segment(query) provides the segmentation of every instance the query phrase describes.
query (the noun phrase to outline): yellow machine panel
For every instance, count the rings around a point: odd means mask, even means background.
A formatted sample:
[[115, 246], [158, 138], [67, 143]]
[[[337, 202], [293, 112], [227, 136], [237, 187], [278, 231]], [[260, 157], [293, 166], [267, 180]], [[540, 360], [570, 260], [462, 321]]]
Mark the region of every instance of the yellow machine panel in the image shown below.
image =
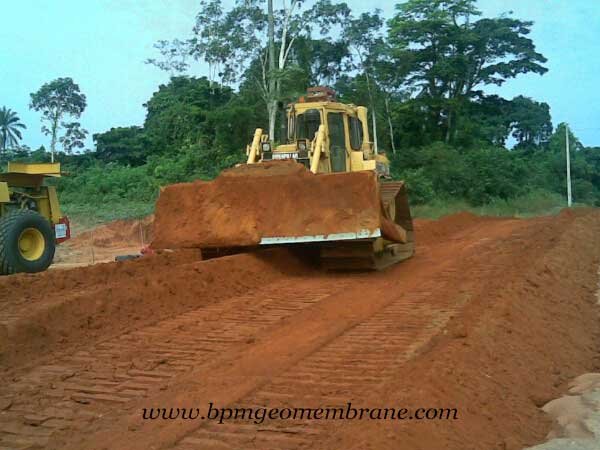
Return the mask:
[[9, 191], [8, 188], [8, 184], [5, 182], [0, 182], [0, 203], [6, 203], [10, 201]]
[[50, 177], [61, 177], [60, 163], [36, 163], [34, 164], [24, 163], [8, 162], [8, 173], [14, 173], [32, 175], [42, 175]]

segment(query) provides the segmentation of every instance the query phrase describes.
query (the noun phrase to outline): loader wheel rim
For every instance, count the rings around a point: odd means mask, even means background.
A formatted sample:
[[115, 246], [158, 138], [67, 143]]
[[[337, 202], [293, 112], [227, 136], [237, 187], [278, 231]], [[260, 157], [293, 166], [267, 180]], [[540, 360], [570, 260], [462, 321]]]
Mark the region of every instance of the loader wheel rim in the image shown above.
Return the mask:
[[46, 246], [45, 240], [43, 235], [37, 228], [25, 228], [20, 235], [18, 241], [19, 253], [26, 261], [35, 261], [41, 258], [44, 253]]

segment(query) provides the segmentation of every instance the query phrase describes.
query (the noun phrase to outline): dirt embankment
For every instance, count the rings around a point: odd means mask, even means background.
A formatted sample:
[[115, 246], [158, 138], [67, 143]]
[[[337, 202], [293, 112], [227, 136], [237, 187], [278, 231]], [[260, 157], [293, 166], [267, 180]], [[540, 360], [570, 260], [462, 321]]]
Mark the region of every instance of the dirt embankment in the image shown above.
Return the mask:
[[238, 255], [202, 262], [199, 250], [182, 250], [177, 252], [168, 252], [132, 261], [99, 264], [75, 269], [50, 271], [36, 275], [18, 275], [0, 278], [0, 351], [0, 365], [6, 369], [17, 364], [28, 363], [42, 355], [90, 344], [98, 339], [121, 333], [167, 317], [260, 287], [277, 279], [301, 264], [284, 250], [276, 250], [259, 254]]
[[[151, 215], [141, 219], [119, 220], [90, 229], [76, 234], [69, 240], [58, 247], [52, 269], [61, 269], [88, 265], [97, 263], [115, 261], [115, 256], [137, 254], [150, 243], [153, 237], [153, 223], [154, 217]], [[77, 224], [72, 225], [77, 231]]]
[[67, 242], [70, 247], [75, 248], [88, 247], [92, 242], [94, 246], [103, 248], [116, 247], [128, 247], [133, 244], [141, 246], [149, 244], [153, 237], [153, 226], [154, 216], [150, 215], [141, 219], [123, 220], [118, 220], [81, 232]]

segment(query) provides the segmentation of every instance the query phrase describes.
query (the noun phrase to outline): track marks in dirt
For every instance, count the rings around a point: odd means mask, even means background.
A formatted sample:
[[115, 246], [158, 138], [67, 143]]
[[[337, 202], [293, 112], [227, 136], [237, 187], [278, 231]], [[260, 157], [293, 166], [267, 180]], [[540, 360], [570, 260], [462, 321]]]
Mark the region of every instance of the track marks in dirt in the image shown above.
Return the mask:
[[[271, 333], [264, 333], [259, 341], [244, 353], [232, 354], [210, 366], [192, 372], [167, 391], [139, 404], [137, 413], [98, 425], [91, 438], [72, 442], [69, 448], [90, 447], [99, 442], [110, 442], [110, 448], [147, 448], [150, 444], [162, 449], [176, 443], [184, 448], [203, 443], [203, 448], [270, 448], [301, 448], [304, 441], [315, 443], [327, 436], [328, 425], [272, 423], [259, 427], [268, 431], [263, 433], [245, 423], [222, 426], [199, 422], [140, 422], [139, 410], [143, 407], [204, 407], [210, 400], [219, 405], [281, 406], [284, 401], [296, 406], [306, 405], [307, 399], [317, 406], [327, 402], [339, 404], [341, 400], [366, 398], [392, 375], [395, 369], [427, 346], [468, 299], [468, 295], [447, 293], [461, 280], [470, 263], [460, 257], [481, 253], [490, 261], [483, 250], [491, 244], [482, 238], [488, 233], [500, 238], [509, 238], [513, 230], [522, 224], [518, 221], [505, 221], [486, 229], [460, 229], [465, 238], [447, 240], [446, 244], [430, 249], [421, 256], [384, 273], [347, 275], [348, 286], [311, 307], [290, 317]], [[296, 284], [296, 295], [315, 283], [307, 281]], [[474, 240], [481, 243], [467, 248], [465, 244]], [[324, 280], [324, 285], [333, 285], [332, 280]], [[134, 444], [124, 445], [125, 439]]]
[[[430, 340], [444, 329], [450, 317], [460, 309], [465, 301], [438, 301], [439, 289], [444, 289], [447, 281], [456, 276], [456, 271], [445, 269], [436, 274], [436, 288], [425, 282], [418, 290], [397, 294], [395, 299], [366, 320], [361, 322], [253, 392], [235, 406], [276, 408], [295, 407], [341, 407], [352, 401], [355, 405], [365, 400], [394, 374], [396, 370], [428, 344]], [[267, 450], [314, 448], [315, 443], [325, 439], [332, 424], [325, 421], [265, 421], [261, 426], [239, 420], [220, 424], [210, 421], [179, 441], [174, 448], [178, 450], [192, 450], [200, 447], [206, 450], [252, 448]]]
[[[5, 367], [33, 366], [51, 358], [53, 351], [62, 354], [152, 323], [191, 310], [258, 289], [262, 286], [292, 276], [315, 272], [283, 249], [275, 249], [259, 253], [235, 255], [207, 261], [198, 261], [198, 252], [169, 254], [136, 261], [100, 265], [89, 268], [55, 272], [50, 275], [42, 274], [42, 280], [32, 279], [38, 290], [37, 297], [30, 297], [28, 287], [22, 285], [29, 279], [20, 277], [12, 280], [19, 288], [5, 300], [0, 323], [0, 363]], [[10, 280], [0, 280], [8, 286]], [[49, 298], [43, 297], [45, 291]]]
[[[0, 398], [11, 404], [10, 411], [0, 413], [0, 445], [18, 448], [33, 444], [45, 446], [53, 431], [65, 429], [73, 430], [125, 403], [144, 397], [150, 392], [167, 388], [169, 381], [178, 375], [211, 361], [216, 356], [232, 347], [240, 348], [251, 342], [262, 332], [287, 317], [318, 302], [330, 294], [331, 289], [326, 286], [296, 293], [294, 287], [284, 283], [277, 283], [256, 293], [241, 296], [189, 312], [99, 344], [92, 348], [58, 360], [55, 364], [40, 366], [0, 390]], [[34, 427], [28, 425], [33, 419], [37, 422]]]
[[[265, 288], [273, 295], [255, 292], [234, 295], [93, 346], [50, 367], [38, 367], [25, 376], [33, 377], [21, 385], [17, 396], [0, 398], [0, 408], [8, 403], [7, 414], [19, 413], [15, 420], [0, 427], [9, 438], [49, 443], [49, 448], [137, 448], [219, 449], [236, 448], [285, 449], [326, 447], [342, 435], [347, 447], [362, 448], [353, 438], [371, 440], [362, 426], [345, 427], [326, 423], [266, 422], [259, 426], [247, 423], [143, 423], [139, 415], [142, 406], [187, 406], [185, 399], [196, 407], [205, 407], [209, 400], [220, 406], [334, 406], [350, 401], [358, 403], [379, 402], [390, 385], [399, 385], [398, 374], [410, 375], [410, 366], [426, 363], [427, 356], [450, 337], [459, 349], [468, 330], [460, 327], [462, 322], [477, 323], [494, 309], [494, 320], [503, 322], [501, 308], [473, 308], [492, 290], [500, 290], [522, 274], [515, 261], [530, 252], [542, 253], [554, 244], [548, 240], [572, 224], [567, 218], [534, 219], [530, 221], [482, 219], [461, 215], [417, 228], [418, 250], [416, 258], [380, 274], [354, 274], [339, 276], [285, 275]], [[47, 417], [30, 417], [33, 410], [24, 407], [38, 403], [46, 406]], [[524, 291], [513, 291], [525, 297], [536, 293], [533, 284]], [[52, 384], [63, 387], [52, 398]], [[67, 407], [76, 412], [71, 418], [65, 418]], [[22, 434], [35, 428], [39, 436]], [[493, 354], [495, 342], [488, 342], [489, 351]]]

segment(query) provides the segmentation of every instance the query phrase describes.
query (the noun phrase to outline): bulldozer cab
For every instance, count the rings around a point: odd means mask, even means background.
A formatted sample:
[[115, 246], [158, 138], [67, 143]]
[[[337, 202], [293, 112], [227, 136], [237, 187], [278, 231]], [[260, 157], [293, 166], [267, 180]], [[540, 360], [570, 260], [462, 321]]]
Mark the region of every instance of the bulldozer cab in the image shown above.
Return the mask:
[[376, 156], [369, 138], [369, 132], [367, 120], [367, 108], [350, 104], [336, 102], [334, 91], [324, 87], [308, 88], [308, 93], [287, 108], [287, 137], [286, 142], [275, 147], [261, 129], [256, 130], [255, 138], [247, 150], [249, 164], [273, 160], [292, 159], [302, 163], [314, 173], [323, 173], [346, 172], [377, 169]]

